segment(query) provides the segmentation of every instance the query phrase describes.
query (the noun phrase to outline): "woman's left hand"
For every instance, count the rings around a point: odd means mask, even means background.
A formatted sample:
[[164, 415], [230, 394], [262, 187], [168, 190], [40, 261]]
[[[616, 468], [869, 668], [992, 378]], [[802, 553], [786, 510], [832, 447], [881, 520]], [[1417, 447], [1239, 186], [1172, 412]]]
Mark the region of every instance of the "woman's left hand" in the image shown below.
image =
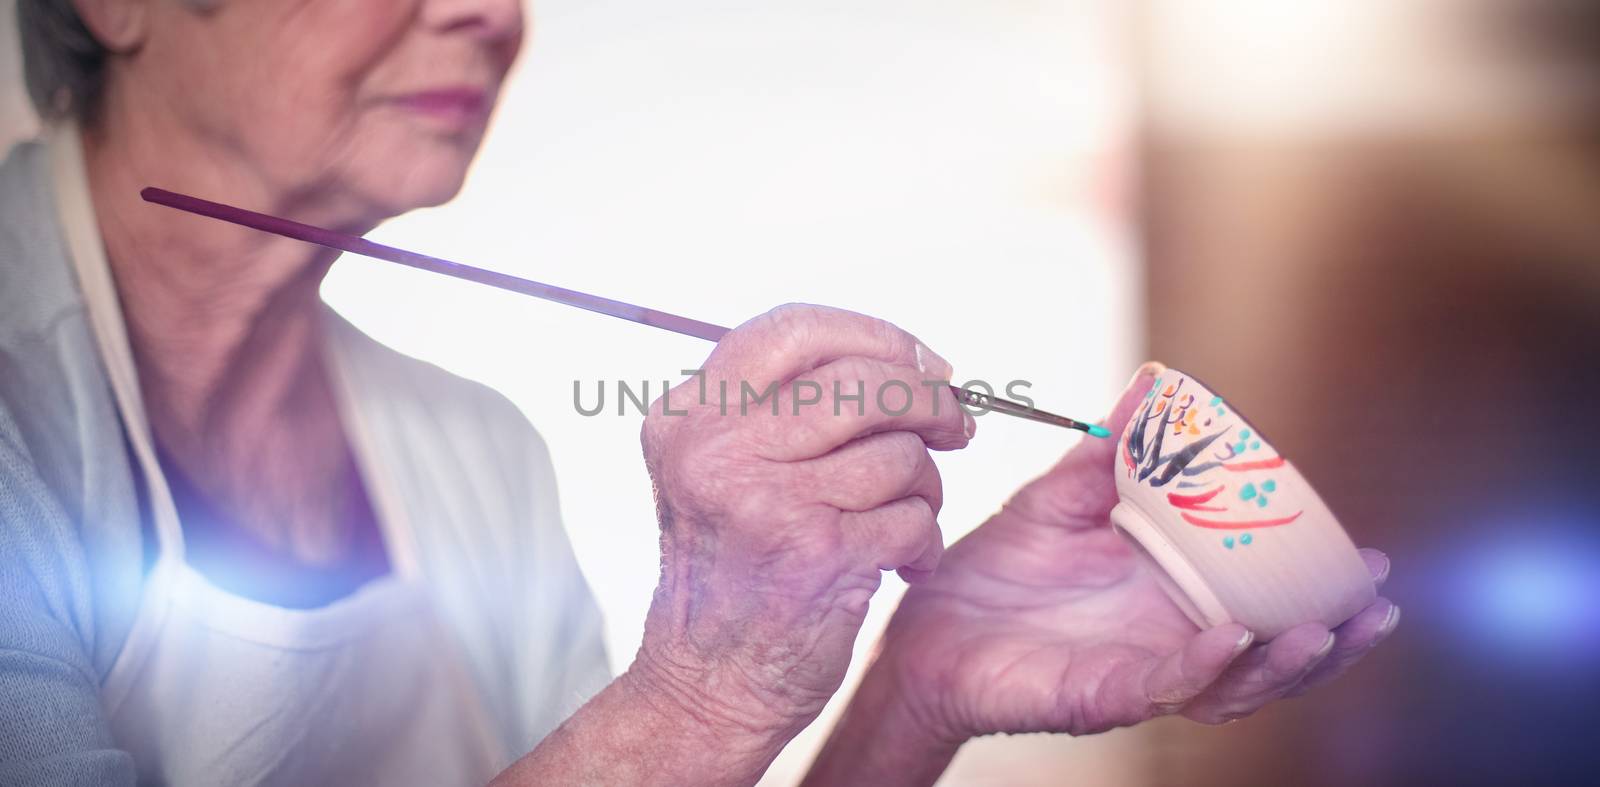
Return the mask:
[[[1394, 629], [1400, 610], [1382, 597], [1332, 631], [1317, 623], [1303, 624], [1254, 649], [1243, 625], [1227, 624], [1202, 631], [1166, 596], [1147, 562], [1108, 522], [1117, 497], [1112, 469], [1114, 439], [1083, 442], [1046, 475], [1020, 490], [999, 514], [948, 549], [935, 576], [909, 591], [891, 622], [878, 657], [810, 776], [815, 783], [932, 783], [962, 741], [996, 732], [1094, 733], [1174, 713], [1211, 725], [1241, 718], [1276, 699], [1299, 694], [1344, 672]], [[1152, 379], [1140, 374], [1107, 422], [1118, 434]], [[1376, 550], [1361, 551], [1378, 585], [1387, 577], [1389, 560]], [[857, 750], [855, 740], [873, 738], [872, 750]]]

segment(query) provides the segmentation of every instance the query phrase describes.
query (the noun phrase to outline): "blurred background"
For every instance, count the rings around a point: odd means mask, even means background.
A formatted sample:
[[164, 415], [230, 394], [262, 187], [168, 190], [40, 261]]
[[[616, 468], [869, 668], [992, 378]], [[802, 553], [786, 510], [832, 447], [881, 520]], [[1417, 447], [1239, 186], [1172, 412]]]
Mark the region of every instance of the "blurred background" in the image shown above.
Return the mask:
[[[539, 0], [529, 43], [474, 172], [457, 201], [382, 226], [375, 239], [731, 325], [784, 301], [820, 302], [866, 311], [908, 327], [973, 379], [1029, 381], [1039, 406], [1092, 419], [1102, 413], [1139, 361], [1151, 357], [1199, 374], [1247, 411], [1316, 484], [1358, 542], [1388, 550], [1395, 565], [1388, 592], [1406, 611], [1397, 635], [1338, 685], [1217, 729], [1173, 719], [1095, 737], [1017, 736], [970, 743], [945, 778], [944, 785], [1385, 785], [1584, 783], [1600, 764], [1595, 707], [1600, 697], [1600, 425], [1600, 4], [1587, 0], [843, 0]], [[658, 564], [650, 489], [637, 449], [638, 414], [582, 417], [573, 406], [573, 384], [659, 388], [705, 357], [703, 343], [374, 262], [341, 260], [324, 297], [379, 340], [506, 392], [544, 433], [555, 455], [568, 530], [607, 617], [612, 664], [620, 670], [635, 650]], [[987, 417], [971, 450], [943, 458], [946, 541], [956, 540], [1075, 441], [1069, 434]], [[33, 133], [14, 44], [0, 61], [0, 143]], [[784, 753], [763, 784], [794, 783], [848, 691]], [[858, 667], [904, 586], [888, 576], [858, 648]], [[3, 2], [0, 33], [15, 41], [13, 3]]]

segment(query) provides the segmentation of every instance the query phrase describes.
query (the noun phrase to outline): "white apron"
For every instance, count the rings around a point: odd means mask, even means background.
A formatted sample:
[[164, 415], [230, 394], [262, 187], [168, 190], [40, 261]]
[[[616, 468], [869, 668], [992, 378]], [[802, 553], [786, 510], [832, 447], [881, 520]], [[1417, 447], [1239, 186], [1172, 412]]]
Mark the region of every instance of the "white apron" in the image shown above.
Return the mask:
[[379, 456], [374, 456], [350, 391], [329, 355], [342, 417], [390, 553], [392, 573], [323, 608], [285, 609], [237, 596], [217, 588], [185, 563], [183, 534], [166, 480], [156, 459], [121, 313], [88, 195], [79, 135], [71, 125], [55, 130], [50, 146], [59, 213], [96, 339], [147, 492], [160, 554], [145, 583], [133, 628], [102, 687], [102, 701], [116, 744], [133, 756], [141, 783], [185, 785], [324, 784], [440, 785], [485, 783], [507, 758], [469, 674], [461, 648], [436, 617], [420, 579], [412, 536]]

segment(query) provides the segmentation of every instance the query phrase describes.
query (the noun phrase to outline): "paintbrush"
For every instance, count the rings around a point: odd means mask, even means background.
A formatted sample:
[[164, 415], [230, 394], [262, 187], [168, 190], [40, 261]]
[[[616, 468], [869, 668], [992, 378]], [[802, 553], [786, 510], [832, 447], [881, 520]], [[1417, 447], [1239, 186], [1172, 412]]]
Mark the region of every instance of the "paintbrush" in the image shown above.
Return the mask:
[[[141, 191], [141, 197], [148, 202], [345, 252], [388, 261], [576, 307], [716, 343], [729, 332], [728, 328], [668, 313], [392, 247], [355, 236], [149, 186]], [[961, 404], [1085, 432], [1100, 439], [1111, 436], [1106, 428], [1055, 414], [995, 396], [953, 385], [949, 387]]]

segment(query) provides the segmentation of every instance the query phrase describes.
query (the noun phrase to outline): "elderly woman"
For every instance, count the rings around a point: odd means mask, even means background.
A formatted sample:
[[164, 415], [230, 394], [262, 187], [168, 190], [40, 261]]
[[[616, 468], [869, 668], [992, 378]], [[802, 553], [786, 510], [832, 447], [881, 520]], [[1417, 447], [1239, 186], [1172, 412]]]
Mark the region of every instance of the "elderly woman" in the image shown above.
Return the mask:
[[[28, 87], [52, 127], [44, 140], [16, 147], [0, 171], [0, 783], [358, 783], [751, 784], [838, 688], [880, 571], [897, 569], [913, 583], [864, 684], [812, 771], [814, 783], [930, 783], [967, 738], [1000, 731], [1094, 732], [1171, 712], [1219, 723], [1337, 675], [1393, 628], [1397, 610], [1382, 598], [1334, 632], [1310, 623], [1257, 648], [1237, 624], [1197, 631], [1106, 523], [1114, 497], [1107, 441], [1081, 446], [945, 555], [936, 523], [942, 488], [929, 451], [964, 447], [974, 426], [941, 385], [951, 367], [909, 334], [866, 316], [813, 307], [783, 307], [735, 329], [705, 362], [705, 381], [905, 382], [917, 399], [904, 415], [815, 408], [798, 417], [726, 413], [687, 382], [655, 405], [643, 429], [644, 456], [657, 486], [663, 569], [640, 650], [623, 676], [608, 676], [597, 611], [559, 524], [550, 459], [534, 430], [497, 394], [381, 347], [323, 307], [317, 288], [333, 257], [315, 248], [141, 204], [138, 189], [153, 183], [359, 234], [404, 211], [445, 201], [458, 190], [523, 33], [517, 0], [21, 0]], [[1151, 377], [1143, 372], [1108, 420], [1120, 426]], [[1377, 581], [1388, 561], [1368, 554]]]

